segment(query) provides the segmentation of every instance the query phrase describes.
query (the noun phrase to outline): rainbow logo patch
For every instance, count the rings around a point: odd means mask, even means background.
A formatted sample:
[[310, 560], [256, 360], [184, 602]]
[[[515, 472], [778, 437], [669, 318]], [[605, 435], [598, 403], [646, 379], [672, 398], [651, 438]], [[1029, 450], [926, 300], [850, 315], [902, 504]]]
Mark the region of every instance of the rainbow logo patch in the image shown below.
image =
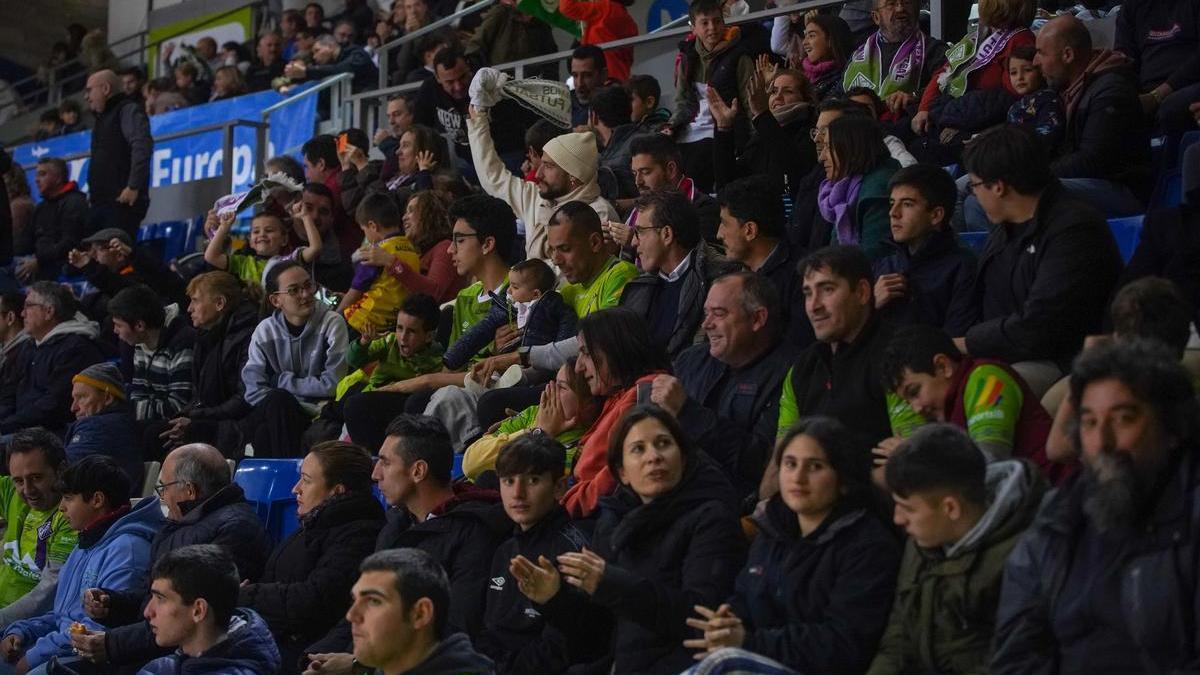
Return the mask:
[[988, 407], [993, 407], [1000, 403], [1004, 387], [1004, 383], [997, 377], [989, 375], [980, 389], [979, 394], [975, 402], [975, 408]]

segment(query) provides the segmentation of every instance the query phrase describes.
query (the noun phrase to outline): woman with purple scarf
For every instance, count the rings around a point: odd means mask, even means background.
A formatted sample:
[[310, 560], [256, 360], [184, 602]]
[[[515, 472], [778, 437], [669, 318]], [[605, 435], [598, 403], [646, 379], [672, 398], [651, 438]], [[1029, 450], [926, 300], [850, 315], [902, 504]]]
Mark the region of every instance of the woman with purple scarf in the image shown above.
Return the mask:
[[891, 177], [900, 167], [891, 157], [883, 139], [883, 134], [878, 122], [871, 118], [844, 114], [829, 123], [826, 142], [819, 153], [819, 160], [825, 170], [826, 179], [821, 183], [818, 194], [818, 209], [824, 219], [832, 224], [831, 243], [859, 246], [872, 261], [885, 256], [890, 250], [885, 241], [890, 240], [889, 193], [888, 184]]

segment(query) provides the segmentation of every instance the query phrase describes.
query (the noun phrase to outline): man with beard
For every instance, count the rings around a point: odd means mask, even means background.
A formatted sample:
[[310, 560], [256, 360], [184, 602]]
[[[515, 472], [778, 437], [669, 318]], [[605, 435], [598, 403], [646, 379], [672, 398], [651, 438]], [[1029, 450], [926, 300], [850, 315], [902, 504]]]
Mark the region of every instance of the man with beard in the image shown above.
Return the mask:
[[1200, 550], [1200, 464], [1194, 451], [1200, 438], [1200, 411], [1190, 377], [1169, 349], [1157, 342], [1138, 339], [1088, 350], [1076, 362], [1071, 381], [1071, 399], [1077, 411], [1078, 435], [1084, 469], [1079, 477], [1049, 497], [1027, 535], [1008, 558], [997, 617], [991, 672], [1000, 675], [1011, 673], [1153, 673], [1195, 670], [1200, 661], [1195, 630], [1200, 600], [1197, 590]]
[[910, 0], [875, 0], [871, 18], [880, 30], [867, 38], [854, 53], [844, 71], [843, 88], [847, 90], [861, 86], [873, 90], [886, 105], [891, 119], [904, 117], [906, 109], [917, 103], [919, 94], [945, 60], [945, 45], [931, 38], [920, 29], [918, 7]]

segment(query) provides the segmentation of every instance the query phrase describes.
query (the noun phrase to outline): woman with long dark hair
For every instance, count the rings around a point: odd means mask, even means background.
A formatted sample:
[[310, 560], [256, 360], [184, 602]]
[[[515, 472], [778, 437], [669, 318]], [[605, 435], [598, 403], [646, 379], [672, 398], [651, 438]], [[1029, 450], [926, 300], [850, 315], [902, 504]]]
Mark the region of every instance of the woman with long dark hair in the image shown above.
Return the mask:
[[864, 116], [842, 115], [828, 125], [827, 140], [817, 156], [827, 175], [818, 191], [818, 208], [822, 217], [832, 225], [831, 243], [859, 246], [872, 261], [891, 253], [885, 242], [890, 238], [889, 193], [888, 182], [900, 166], [890, 155], [878, 122]]

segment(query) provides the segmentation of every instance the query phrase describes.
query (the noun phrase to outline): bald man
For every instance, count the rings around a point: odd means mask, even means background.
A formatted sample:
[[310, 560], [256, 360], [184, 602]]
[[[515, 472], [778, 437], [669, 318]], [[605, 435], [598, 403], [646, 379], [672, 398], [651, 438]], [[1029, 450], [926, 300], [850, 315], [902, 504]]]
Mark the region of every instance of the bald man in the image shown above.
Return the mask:
[[[175, 449], [164, 460], [156, 489], [168, 521], [151, 544], [151, 565], [168, 552], [180, 547], [196, 544], [220, 544], [234, 560], [242, 580], [256, 581], [261, 576], [270, 547], [266, 532], [240, 487], [233, 482], [226, 460], [215, 447], [205, 444], [188, 444]], [[149, 625], [142, 617], [141, 611], [149, 597], [147, 588], [135, 593], [117, 593], [94, 587], [84, 592], [84, 610], [93, 618], [112, 628], [107, 631], [72, 636], [73, 645], [84, 660], [118, 666], [140, 664], [170, 652], [157, 646]]]
[[1093, 49], [1090, 33], [1079, 19], [1067, 13], [1047, 22], [1037, 36], [1035, 62], [1039, 64], [1049, 85], [1064, 96], [1066, 130], [1064, 142], [1052, 164], [1052, 170], [1068, 189], [1083, 196], [1112, 218], [1144, 212], [1142, 200], [1147, 196], [1151, 174], [1148, 133], [1143, 119], [1136, 74], [1128, 58], [1117, 52]]
[[86, 83], [85, 98], [96, 119], [92, 130], [88, 180], [91, 213], [89, 219], [91, 232], [108, 227], [118, 227], [135, 237], [149, 206], [149, 173], [153, 144], [148, 119], [141, 104], [124, 93], [120, 77], [114, 71], [105, 69], [91, 74]]

